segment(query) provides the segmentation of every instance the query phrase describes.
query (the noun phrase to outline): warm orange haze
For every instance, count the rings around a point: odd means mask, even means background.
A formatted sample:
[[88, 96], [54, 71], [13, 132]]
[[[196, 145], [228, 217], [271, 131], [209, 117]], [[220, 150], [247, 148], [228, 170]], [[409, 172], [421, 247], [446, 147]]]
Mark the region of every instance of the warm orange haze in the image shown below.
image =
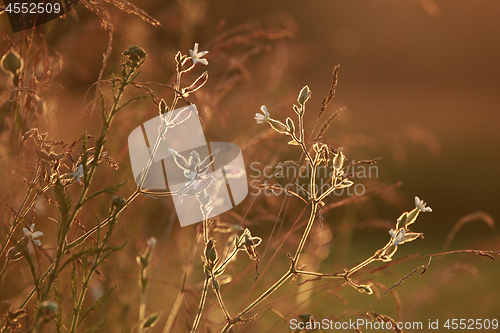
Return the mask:
[[[189, 0], [165, 1], [88, 0], [56, 2], [37, 0], [35, 10], [62, 9], [56, 16], [23, 16], [24, 0], [8, 1], [0, 10], [0, 332], [360, 332], [497, 331], [500, 318], [498, 199], [500, 135], [500, 57], [499, 2], [491, 0], [474, 2], [462, 0], [266, 1]], [[37, 26], [26, 29], [25, 17]]]

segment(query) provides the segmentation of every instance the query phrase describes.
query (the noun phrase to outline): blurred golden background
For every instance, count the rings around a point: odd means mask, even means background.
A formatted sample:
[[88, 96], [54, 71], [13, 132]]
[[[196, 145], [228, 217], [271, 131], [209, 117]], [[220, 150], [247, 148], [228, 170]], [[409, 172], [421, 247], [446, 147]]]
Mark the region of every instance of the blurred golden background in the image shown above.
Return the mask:
[[[139, 45], [149, 54], [139, 81], [149, 82], [156, 95], [170, 101], [172, 92], [153, 82], [171, 85], [174, 79], [174, 56], [178, 49], [184, 54], [198, 42], [210, 64], [189, 75], [190, 81], [207, 69], [210, 81], [190, 99], [198, 106], [208, 141], [231, 141], [241, 146], [250, 180], [253, 173], [249, 166], [253, 162], [274, 166], [280, 161], [299, 158], [299, 151], [283, 138], [254, 122], [254, 115], [264, 103], [274, 118], [283, 120], [294, 113], [291, 108], [300, 89], [307, 84], [313, 90], [306, 116], [306, 134], [314, 127], [323, 96], [328, 92], [333, 67], [340, 63], [339, 82], [335, 98], [316, 128], [339, 107], [346, 107], [324, 135], [324, 141], [334, 147], [343, 147], [349, 161], [384, 157], [378, 163], [379, 179], [364, 179], [367, 189], [402, 181], [400, 187], [327, 212], [323, 228], [316, 228], [307, 249], [309, 265], [327, 273], [352, 266], [370, 255], [387, 241], [389, 227], [402, 212], [412, 209], [414, 196], [420, 196], [433, 210], [433, 214], [422, 214], [413, 228], [426, 238], [404, 246], [396, 255], [400, 257], [416, 253], [423, 256], [442, 251], [447, 236], [461, 217], [481, 210], [496, 220], [500, 217], [498, 204], [500, 133], [500, 30], [498, 26], [500, 2], [492, 0], [383, 0], [251, 1], [203, 0], [151, 1], [131, 1], [162, 23], [156, 28], [105, 3], [114, 25], [113, 48], [103, 78], [120, 71], [121, 52], [131, 45]], [[108, 316], [110, 320], [103, 332], [131, 332], [138, 312], [137, 253], [145, 248], [148, 237], [155, 236], [158, 242], [148, 300], [148, 311], [163, 310], [163, 317], [153, 331], [160, 333], [177, 294], [183, 267], [188, 262], [197, 226], [180, 228], [170, 199], [154, 200], [142, 197], [135, 201], [117, 226], [117, 239], [130, 241], [125, 250], [117, 254], [102, 268], [106, 280], [93, 279], [96, 296], [118, 283], [111, 302], [87, 319], [91, 323]], [[72, 14], [45, 25], [49, 52], [60, 68], [51, 78], [56, 84], [47, 87], [46, 105], [35, 125], [53, 138], [71, 142], [80, 137], [83, 125], [93, 135], [100, 130], [99, 111], [92, 115], [90, 106], [109, 36], [100, 26], [98, 17], [79, 3]], [[425, 276], [414, 275], [398, 288], [400, 303], [388, 297], [370, 309], [409, 321], [456, 318], [500, 318], [500, 289], [497, 282], [500, 268], [494, 261], [471, 254], [455, 254], [433, 261]], [[259, 249], [261, 256], [261, 277], [246, 304], [273, 283], [290, 265], [285, 254], [295, 248], [301, 234], [291, 235], [274, 258], [276, 247], [305, 208], [303, 202], [284, 196], [250, 196], [231, 213], [223, 213], [220, 220], [235, 224], [242, 223], [263, 239]], [[364, 311], [375, 299], [334, 282], [323, 280], [304, 285], [314, 289], [296, 296], [297, 284], [287, 284], [256, 310], [258, 320], [234, 327], [235, 332], [288, 332], [286, 321], [308, 312], [318, 319]], [[134, 190], [127, 145], [128, 134], [141, 123], [157, 115], [157, 108], [149, 99], [128, 107], [118, 116], [105, 148], [120, 166], [120, 170], [101, 169], [97, 182], [103, 184], [130, 181], [120, 192], [124, 196]], [[478, 220], [462, 226], [448, 249], [500, 250], [498, 229]], [[234, 281], [222, 287], [230, 313], [236, 313], [247, 296], [254, 277], [254, 264], [241, 254], [229, 272]], [[391, 267], [391, 273], [372, 276], [382, 292], [429, 259], [425, 257]], [[24, 293], [32, 287], [29, 275], [7, 277], [0, 288], [0, 299], [9, 299], [15, 305], [19, 293]], [[199, 289], [193, 289], [185, 300], [174, 327], [176, 332], [188, 332], [199, 300]], [[43, 243], [49, 252], [55, 237], [49, 217], [56, 215], [56, 209], [41, 201], [36, 212], [36, 224], [45, 234]], [[223, 320], [213, 294], [209, 293], [208, 310], [198, 331], [220, 331]], [[106, 214], [110, 202], [98, 202], [80, 218], [87, 227], [95, 225], [95, 214]], [[202, 281], [201, 265], [196, 255], [192, 284]], [[0, 16], [0, 28], [10, 34], [7, 16]], [[2, 159], [5, 155], [8, 136], [2, 134]], [[76, 238], [82, 231], [76, 228], [69, 234]], [[21, 33], [9, 35], [18, 43]], [[8, 91], [9, 85], [2, 83], [1, 90]], [[2, 54], [9, 46], [1, 44]], [[244, 36], [241, 41], [230, 36]]]

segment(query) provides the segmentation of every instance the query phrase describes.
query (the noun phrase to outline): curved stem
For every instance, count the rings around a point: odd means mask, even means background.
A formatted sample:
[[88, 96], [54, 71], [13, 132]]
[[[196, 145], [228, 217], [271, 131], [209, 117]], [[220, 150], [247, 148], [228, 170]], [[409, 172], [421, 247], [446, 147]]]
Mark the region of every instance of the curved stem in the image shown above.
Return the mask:
[[192, 272], [194, 260], [195, 257], [202, 237], [200, 233], [197, 233], [195, 244], [192, 251], [191, 257], [189, 263], [184, 272], [182, 280], [182, 284], [177, 297], [175, 301], [166, 323], [164, 328], [163, 333], [169, 333], [173, 326], [176, 317], [180, 308], [181, 302], [187, 289], [188, 280]]
[[191, 333], [195, 333], [199, 324], [201, 318], [205, 303], [207, 295], [209, 283], [209, 279], [210, 279], [209, 275], [206, 275], [206, 276], [201, 297], [199, 306], [197, 314], [193, 323], [193, 326], [191, 330]]
[[[33, 180], [30, 185], [26, 194], [25, 195], [19, 208], [9, 233], [7, 236], [0, 252], [0, 259], [2, 258], [14, 233], [21, 221], [24, 216], [29, 210], [32, 206], [32, 204], [28, 205], [28, 207], [22, 215], [21, 212], [30, 195], [32, 190], [35, 186], [36, 180], [37, 180], [40, 167], [40, 163], [38, 161]], [[34, 202], [38, 196], [38, 193], [32, 201]]]
[[221, 333], [228, 333], [231, 328], [235, 324], [241, 321], [241, 317], [249, 312], [254, 308], [261, 302], [270, 295], [276, 290], [292, 276], [292, 274], [290, 270], [284, 274], [277, 282], [262, 294], [257, 299], [238, 314], [235, 318], [225, 325]]

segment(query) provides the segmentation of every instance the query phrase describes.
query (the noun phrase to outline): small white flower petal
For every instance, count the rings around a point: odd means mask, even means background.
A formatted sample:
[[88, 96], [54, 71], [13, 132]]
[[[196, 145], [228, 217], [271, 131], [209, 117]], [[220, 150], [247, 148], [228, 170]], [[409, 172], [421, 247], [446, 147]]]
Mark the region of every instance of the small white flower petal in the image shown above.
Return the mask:
[[265, 122], [265, 119], [264, 115], [260, 114], [256, 114], [254, 118], [258, 124]]
[[23, 227], [23, 232], [25, 237], [26, 237], [32, 233], [28, 230], [29, 229], [24, 228]]
[[33, 241], [36, 245], [41, 246], [41, 241], [39, 240], [33, 240]]
[[204, 65], [208, 65], [208, 61], [205, 59], [199, 59], [196, 61]]
[[206, 59], [202, 59], [202, 57], [208, 53], [208, 51], [204, 51], [198, 52], [198, 43], [195, 43], [193, 50], [189, 49], [190, 56], [193, 62], [193, 64], [200, 63], [206, 65], [208, 65], [208, 61]]
[[269, 121], [269, 113], [266, 106], [264, 105], [262, 105], [260, 109], [261, 109], [262, 114], [258, 113], [256, 113], [254, 118], [258, 124], [265, 123], [263, 122]]
[[426, 203], [422, 200], [419, 199], [419, 197], [415, 197], [415, 205], [418, 210], [422, 212], [432, 212], [432, 209], [430, 207], [426, 207]]
[[269, 113], [266, 106], [264, 105], [262, 105], [261, 108], [260, 108], [264, 115], [265, 116], [267, 116], [268, 118], [269, 114]]
[[31, 237], [33, 239], [35, 239], [44, 235], [41, 231], [37, 231], [33, 233], [32, 232]]
[[401, 229], [397, 234], [397, 236], [394, 231], [394, 230], [391, 229], [389, 232], [394, 241], [394, 245], [397, 246], [404, 241], [406, 232], [405, 229]]
[[35, 224], [32, 224], [30, 227], [31, 233], [33, 233], [34, 232]]

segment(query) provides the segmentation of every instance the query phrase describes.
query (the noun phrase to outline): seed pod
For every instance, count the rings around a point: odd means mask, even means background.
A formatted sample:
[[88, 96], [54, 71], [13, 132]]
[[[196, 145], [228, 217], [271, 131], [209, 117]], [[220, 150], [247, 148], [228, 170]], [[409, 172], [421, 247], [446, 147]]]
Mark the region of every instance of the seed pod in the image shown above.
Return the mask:
[[296, 133], [295, 132], [295, 127], [293, 121], [289, 116], [286, 120], [286, 123], [289, 129], [289, 132], [292, 134]]
[[417, 207], [408, 213], [408, 214], [404, 225], [401, 225], [401, 227], [406, 227], [414, 223], [420, 212], [418, 208]]
[[22, 68], [24, 64], [24, 62], [20, 55], [20, 54], [13, 50], [6, 52], [3, 56], [0, 61], [0, 66], [3, 71], [7, 74], [11, 75], [15, 75], [18, 71], [18, 70]]
[[191, 111], [190, 108], [185, 108], [185, 109], [179, 112], [172, 121], [173, 125], [178, 125], [182, 123], [187, 120], [190, 116], [191, 115]]
[[268, 121], [272, 128], [278, 132], [281, 133], [287, 133], [289, 132], [289, 128], [279, 121], [270, 118]]
[[208, 73], [206, 70], [202, 75], [197, 78], [194, 83], [189, 86], [190, 87], [185, 88], [185, 92], [190, 93], [190, 92], [194, 92], [199, 89], [207, 82], [208, 78]]

